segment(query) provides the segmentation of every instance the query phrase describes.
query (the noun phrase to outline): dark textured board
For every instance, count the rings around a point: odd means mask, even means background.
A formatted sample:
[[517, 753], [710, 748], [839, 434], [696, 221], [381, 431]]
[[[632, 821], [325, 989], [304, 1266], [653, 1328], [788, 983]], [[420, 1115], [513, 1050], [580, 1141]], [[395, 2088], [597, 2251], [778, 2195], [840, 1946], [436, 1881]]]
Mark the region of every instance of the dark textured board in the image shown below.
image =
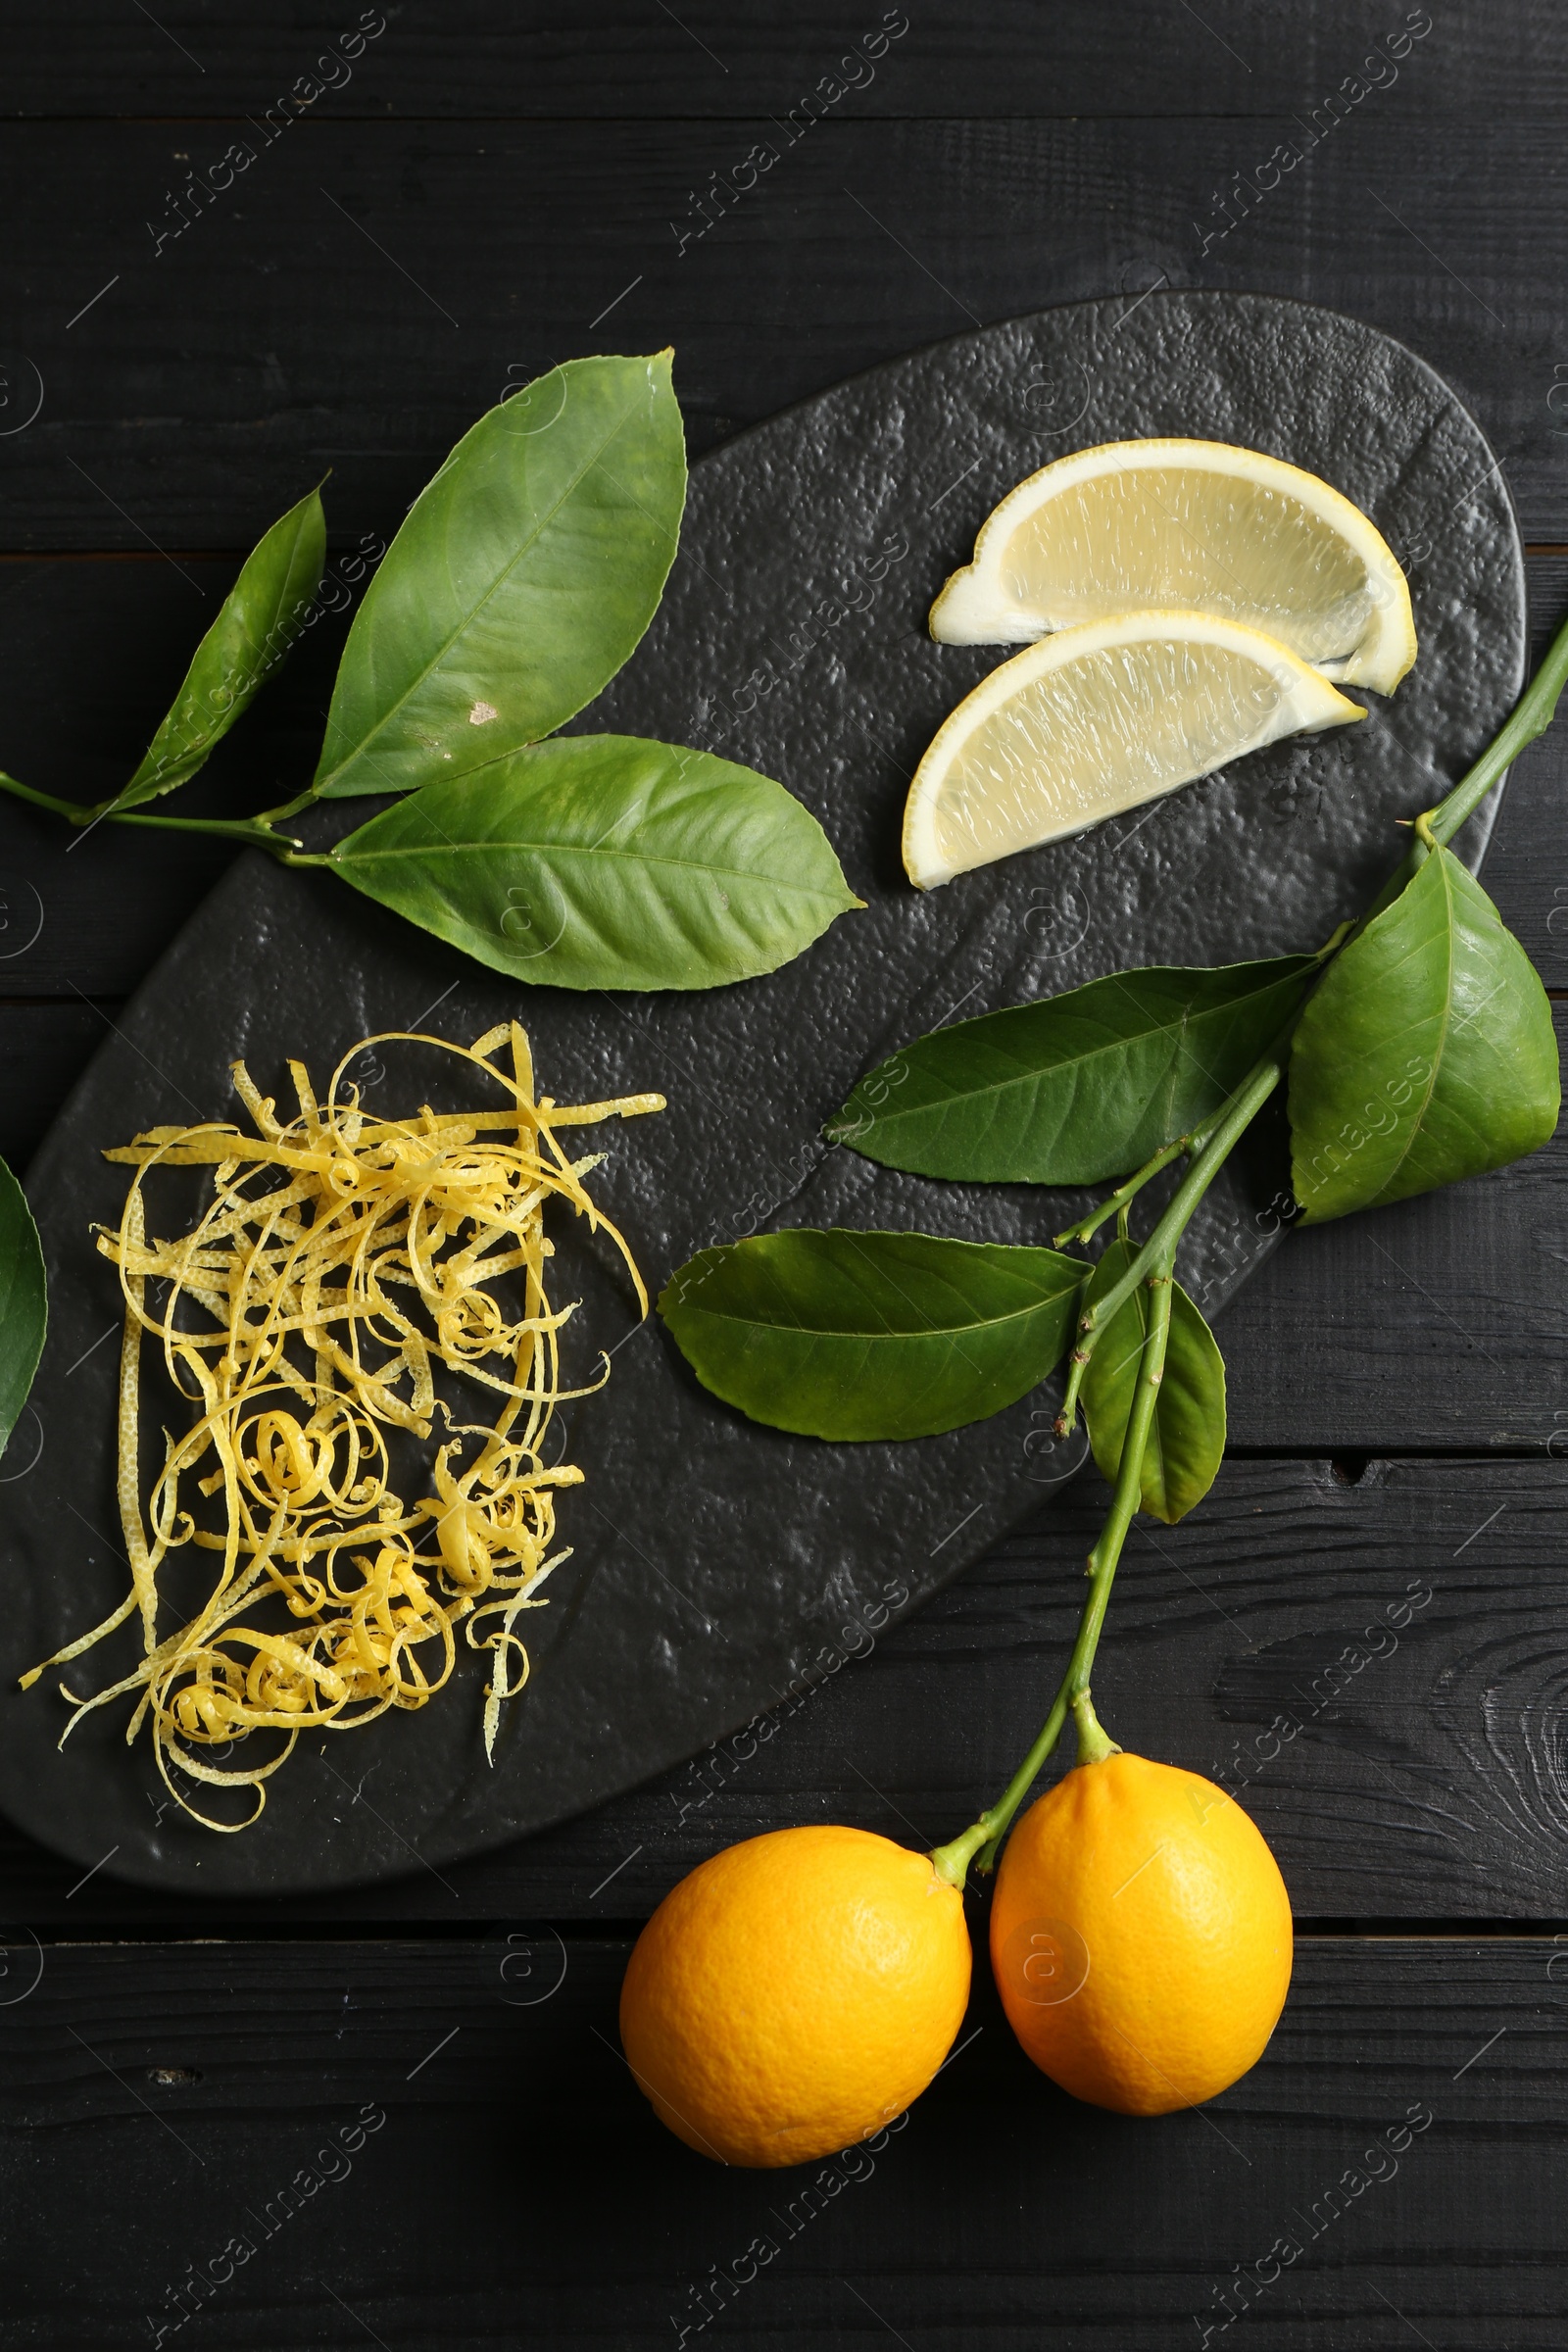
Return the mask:
[[[1250, 1447], [1322, 1446], [1370, 1449], [1504, 1447], [1542, 1450], [1563, 1424], [1568, 1395], [1561, 1337], [1568, 1294], [1568, 1134], [1524, 1162], [1458, 1190], [1295, 1236], [1226, 1313], [1222, 1343], [1230, 1370], [1230, 1436]], [[0, 1156], [22, 1170], [122, 1007], [70, 1002], [0, 1005]], [[1549, 982], [1568, 982], [1568, 905], [1503, 889], [1504, 851], [1526, 794], [1523, 761], [1504, 804], [1486, 877], [1507, 916], [1541, 906], [1549, 923], [1540, 960]], [[1266, 1210], [1232, 1227], [1230, 1257], [1239, 1269], [1260, 1255], [1275, 1221]]]
[[[1560, 1722], [1568, 1461], [1229, 1461], [1200, 1512], [1173, 1531], [1141, 1521], [1130, 1541], [1097, 1675], [1096, 1692], [1114, 1737], [1236, 1788], [1277, 1852], [1298, 1919], [1568, 1921]], [[642, 1918], [686, 1871], [729, 1842], [803, 1821], [844, 1821], [925, 1845], [952, 1835], [993, 1796], [1030, 1741], [1077, 1620], [1084, 1558], [1103, 1514], [1104, 1491], [1093, 1472], [1033, 1518], [899, 1627], [843, 1616], [782, 1706], [642, 1788], [506, 1850], [371, 1889], [208, 1905], [93, 1877], [8, 1830], [0, 1845], [3, 1933], [215, 1932], [417, 1919], [453, 1933]], [[913, 1530], [895, 1528], [882, 1557], [890, 1586], [918, 1570], [922, 1547]]]
[[[950, 2067], [882, 2146], [776, 2174], [717, 2168], [675, 2142], [655, 2122], [614, 2044], [623, 1943], [436, 1942], [47, 1948], [32, 1996], [0, 2014], [7, 2344], [19, 2352], [219, 2341], [239, 2351], [378, 2342], [392, 2352], [587, 2344], [627, 2352], [684, 2344], [942, 2347], [942, 2352], [1164, 2352], [1189, 2344], [1263, 2341], [1285, 2352], [1380, 2352], [1421, 2341], [1437, 2352], [1559, 2352], [1568, 2278], [1561, 2212], [1568, 2185], [1568, 1971], [1550, 1939], [1303, 1939], [1284, 2018], [1260, 2066], [1210, 2107], [1148, 2122], [1076, 2105], [1028, 2066], [982, 1978]], [[1223, 2289], [1248, 2316], [1220, 2336]]]
[[[91, 804], [122, 785], [174, 694], [199, 632], [238, 571], [237, 559], [179, 559], [204, 594], [199, 599], [179, 571], [151, 555], [93, 559], [12, 558], [0, 564], [0, 628], [5, 635], [7, 687], [0, 764], [22, 779]], [[79, 1058], [68, 1068], [57, 1050], [58, 1025], [33, 1042], [12, 1007], [23, 998], [122, 998], [137, 986], [170, 937], [233, 858], [225, 841], [101, 826], [82, 837], [27, 804], [0, 795], [0, 1001], [6, 1004], [7, 1051], [25, 1068], [26, 1116], [52, 1087], [51, 1114], [87, 1056], [90, 1024], [83, 1019]], [[1568, 838], [1559, 811], [1568, 806], [1568, 728], [1533, 744], [1517, 764], [1488, 856], [1487, 884], [1552, 988], [1568, 988]], [[235, 815], [265, 805], [312, 770], [347, 617], [324, 615], [180, 799], [191, 813]], [[1533, 663], [1539, 662], [1568, 606], [1568, 559], [1538, 555], [1527, 562]], [[48, 1123], [41, 1119], [4, 1145], [26, 1157]], [[61, 678], [79, 682], [63, 700]]]
[[[415, 1023], [439, 1001], [441, 1034], [467, 1039], [523, 1004], [543, 1084], [564, 1101], [661, 1087], [672, 1111], [612, 1136], [601, 1193], [657, 1284], [699, 1246], [772, 1222], [920, 1226], [1004, 1241], [1051, 1233], [1069, 1196], [926, 1184], [821, 1146], [818, 1132], [862, 1067], [918, 1030], [1138, 960], [1223, 961], [1313, 943], [1363, 903], [1392, 860], [1395, 817], [1428, 803], [1491, 734], [1518, 685], [1524, 649], [1522, 566], [1506, 496], [1480, 432], [1433, 373], [1397, 345], [1329, 314], [1258, 298], [1169, 294], [1050, 312], [915, 355], [792, 412], [698, 467], [672, 586], [643, 647], [592, 714], [599, 725], [712, 745], [785, 779], [825, 821], [869, 907], [770, 980], [704, 996], [605, 1000], [502, 984], [318, 877], [242, 861], [196, 915], [98, 1056], [30, 1172], [50, 1271], [54, 1325], [33, 1400], [44, 1452], [10, 1512], [5, 1672], [17, 1673], [109, 1612], [125, 1575], [112, 1539], [114, 1347], [115, 1277], [83, 1245], [84, 1227], [114, 1214], [120, 1183], [96, 1148], [184, 1109], [220, 1112], [236, 1053], [270, 1091], [291, 1052], [326, 1069], [366, 1032]], [[774, 1699], [844, 1609], [881, 1599], [890, 1529], [926, 1531], [906, 1600], [929, 1593], [1030, 1507], [1053, 1402], [1042, 1393], [979, 1427], [905, 1446], [830, 1447], [754, 1428], [701, 1392], [657, 1325], [636, 1336], [603, 1258], [564, 1233], [558, 1284], [586, 1299], [572, 1369], [587, 1373], [594, 1345], [618, 1348], [610, 1393], [570, 1418], [567, 1441], [589, 1483], [563, 1522], [576, 1554], [536, 1622], [535, 1677], [487, 1772], [475, 1735], [476, 1658], [442, 1703], [362, 1733], [340, 1768], [323, 1738], [274, 1782], [266, 1817], [241, 1838], [213, 1838], [163, 1802], [147, 1754], [129, 1757], [107, 1710], [54, 1756], [60, 1702], [45, 1689], [0, 1700], [0, 1791], [12, 1815], [84, 1862], [192, 1889], [281, 1891], [402, 1874], [543, 1826], [662, 1767]], [[1043, 373], [1086, 386], [1075, 442], [1196, 430], [1271, 449], [1338, 481], [1399, 546], [1418, 528], [1444, 536], [1445, 556], [1413, 582], [1423, 658], [1397, 697], [1356, 729], [1282, 744], [1137, 817], [915, 897], [902, 878], [894, 845], [907, 771], [947, 709], [990, 665], [989, 650], [936, 648], [922, 631], [930, 597], [1001, 492], [1063, 443], [1031, 419], [1019, 391]], [[1220, 1179], [1191, 1231], [1183, 1271], [1215, 1306], [1242, 1276], [1233, 1242], [1280, 1181], [1261, 1155]], [[72, 1514], [74, 1572], [60, 1576], [62, 1521]]]
[[[333, 531], [388, 531], [461, 429], [507, 387], [581, 351], [677, 348], [676, 380], [698, 446], [935, 336], [1054, 303], [1161, 285], [1267, 290], [1349, 311], [1421, 351], [1472, 405], [1504, 461], [1531, 539], [1568, 539], [1563, 359], [1555, 331], [1568, 253], [1560, 124], [1527, 74], [1507, 104], [1424, 116], [1422, 74], [1441, 52], [1436, 30], [1390, 88], [1369, 93], [1279, 183], [1225, 214], [1215, 203], [1309, 130], [1311, 100], [1240, 122], [875, 122], [837, 108], [697, 243], [677, 244], [712, 172], [732, 173], [760, 140], [785, 141], [770, 121], [415, 125], [336, 120], [324, 105], [278, 135], [239, 182], [153, 258], [167, 197], [222, 158], [243, 122], [17, 123], [0, 133], [0, 295], [7, 416], [38, 416], [0, 439], [9, 548], [242, 548], [326, 470]], [[1540, 51], [1562, 71], [1568, 36], [1557, 17], [1496, 40], [1499, 61]], [[1079, 396], [1076, 376], [1029, 390], [1033, 424], [1066, 425]], [[1180, 8], [1169, 13], [1184, 54], [1201, 31]], [[1323, 54], [1324, 88], [1349, 69]]]
[[[778, 7], [764, 0], [692, 0], [676, 14], [632, 0], [586, 0], [575, 6], [447, 0], [438, 15], [397, 5], [383, 13], [388, 28], [352, 61], [352, 79], [329, 66], [318, 78], [336, 83], [324, 102], [338, 117], [441, 121], [727, 118], [789, 108], [832, 78], [852, 83], [856, 109], [876, 116], [994, 115], [1000, 98], [1009, 115], [1216, 117], [1289, 111], [1317, 101], [1374, 54], [1371, 74], [1391, 82], [1407, 18], [1427, 13], [1396, 4], [1375, 18], [1353, 0], [1321, 0], [1308, 12], [1274, 12], [1248, 0], [1215, 0], [1198, 17], [1154, 0], [1120, 0], [1111, 50], [1101, 0], [1056, 0], [1048, 13], [1026, 0], [965, 0], [908, 11], [876, 0]], [[200, 0], [161, 9], [156, 20], [102, 0], [62, 10], [43, 0], [12, 0], [0, 45], [8, 114], [16, 117], [242, 116], [286, 90], [369, 11], [270, 2], [239, 17]], [[1510, 9], [1511, 40], [1475, 1], [1437, 12], [1441, 31], [1417, 48], [1423, 109], [1462, 116], [1477, 108], [1560, 107], [1568, 89], [1556, 13], [1542, 2]], [[1532, 77], [1522, 90], [1513, 53], [1530, 39]], [[842, 57], [856, 51], [877, 67], [834, 74]], [[885, 25], [893, 33], [877, 56], [876, 33]]]
[[[23, 1165], [87, 1056], [99, 1027], [79, 1000], [121, 999], [138, 984], [169, 938], [233, 858], [224, 841], [102, 827], [82, 837], [21, 801], [0, 796], [0, 990], [8, 1078], [3, 1152]], [[5, 633], [7, 692], [1, 759], [9, 773], [85, 802], [101, 799], [123, 783], [175, 692], [194, 643], [238, 570], [235, 560], [180, 559], [203, 592], [200, 600], [174, 568], [152, 557], [65, 560], [15, 558], [0, 565], [0, 625]], [[1568, 747], [1555, 730], [1518, 761], [1489, 856], [1486, 884], [1551, 988], [1568, 988], [1568, 845], [1558, 813], [1568, 797]], [[233, 815], [262, 805], [312, 765], [347, 620], [325, 615], [181, 799], [190, 813]], [[1537, 555], [1527, 564], [1533, 661], [1539, 662], [1568, 604], [1568, 560]], [[76, 1012], [52, 1004], [36, 1025], [17, 1017], [27, 999], [69, 999]], [[62, 701], [61, 678], [80, 681]]]

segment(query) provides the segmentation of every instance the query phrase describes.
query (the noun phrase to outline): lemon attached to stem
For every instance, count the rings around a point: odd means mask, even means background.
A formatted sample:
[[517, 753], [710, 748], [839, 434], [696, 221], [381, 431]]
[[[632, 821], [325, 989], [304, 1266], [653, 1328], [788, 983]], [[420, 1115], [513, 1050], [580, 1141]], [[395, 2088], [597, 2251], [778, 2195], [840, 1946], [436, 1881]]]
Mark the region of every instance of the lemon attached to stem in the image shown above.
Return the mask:
[[1016, 1823], [999, 1869], [990, 1929], [993, 1971], [1009, 2024], [1032, 2062], [1077, 2098], [1128, 2114], [1154, 2115], [1200, 2103], [1223, 2091], [1259, 2059], [1279, 2018], [1291, 1979], [1293, 1938], [1290, 1903], [1275, 1858], [1252, 1821], [1222, 1788], [1194, 1773], [1117, 1751], [1075, 1767]]
[[810, 1825], [744, 1840], [708, 1859], [670, 1891], [644, 1928], [628, 1964], [620, 2004], [621, 2037], [630, 2068], [662, 2122], [693, 2149], [730, 2165], [771, 2168], [816, 2159], [867, 2138], [897, 2119], [933, 2079], [956, 2036], [970, 1990], [971, 1949], [960, 1891], [923, 1855], [858, 1829]]

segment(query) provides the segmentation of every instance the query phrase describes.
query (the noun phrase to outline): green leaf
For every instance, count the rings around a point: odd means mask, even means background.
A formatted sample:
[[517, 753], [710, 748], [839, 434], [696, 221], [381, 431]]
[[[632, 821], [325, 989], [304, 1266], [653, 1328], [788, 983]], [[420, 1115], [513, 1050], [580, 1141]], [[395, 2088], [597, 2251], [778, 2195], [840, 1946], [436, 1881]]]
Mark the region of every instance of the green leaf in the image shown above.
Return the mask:
[[1047, 1249], [969, 1243], [917, 1233], [790, 1230], [701, 1251], [674, 1274], [659, 1301], [660, 1312], [703, 1385], [753, 1419], [786, 1430], [837, 1441], [898, 1440], [935, 1434], [990, 1416], [1021, 1396], [1053, 1371], [1067, 1343], [1084, 1264]]
[[165, 794], [193, 776], [287, 654], [298, 631], [288, 625], [317, 593], [325, 554], [325, 523], [318, 493], [315, 489], [270, 528], [245, 563], [219, 614], [198, 647], [179, 693], [132, 778], [112, 804], [118, 808], [129, 808]]
[[4, 1449], [27, 1396], [43, 1346], [47, 1325], [46, 1277], [38, 1235], [23, 1190], [5, 1162], [0, 1159], [0, 1452]]
[[1330, 965], [1306, 1006], [1294, 1038], [1289, 1086], [1293, 1187], [1305, 1222], [1314, 1223], [1435, 1189], [1508, 1163], [1537, 1149], [1554, 1133], [1560, 1102], [1559, 1064], [1549, 1004], [1536, 971], [1482, 888], [1450, 853], [1438, 848], [1396, 900]]
[[478, 419], [414, 504], [354, 618], [334, 690], [315, 790], [329, 797], [407, 792], [437, 776], [461, 773], [554, 732], [600, 692], [631, 654], [656, 611], [676, 550], [686, 480], [683, 431], [667, 351], [651, 358], [592, 358], [562, 365]]
[[334, 849], [326, 861], [356, 888], [496, 969], [524, 980], [581, 989], [697, 989], [766, 973], [805, 950], [840, 912], [858, 906], [826, 836], [809, 812], [777, 783], [712, 755], [635, 738], [585, 735], [535, 746], [466, 777], [444, 779], [385, 809]]
[[1108, 976], [1056, 997], [988, 1014], [931, 1033], [862, 1078], [826, 1134], [882, 1164], [933, 1177], [974, 1181], [1084, 1184], [1125, 1175], [1218, 1107], [1284, 1024], [1321, 961], [1315, 956], [1297, 956], [1219, 968], [1151, 967]]
[[[1202, 1314], [1179, 1283], [1174, 1283], [1165, 1363], [1143, 1464], [1141, 1507], [1166, 1524], [1175, 1524], [1206, 1494], [1221, 1464], [1226, 1435], [1226, 1393], [1223, 1359]], [[1100, 1337], [1085, 1373], [1081, 1398], [1096, 1464], [1108, 1483], [1116, 1479], [1148, 1323], [1148, 1286], [1139, 1286]], [[1084, 1298], [1085, 1311], [1127, 1270], [1137, 1250], [1116, 1238], [1103, 1250]]]

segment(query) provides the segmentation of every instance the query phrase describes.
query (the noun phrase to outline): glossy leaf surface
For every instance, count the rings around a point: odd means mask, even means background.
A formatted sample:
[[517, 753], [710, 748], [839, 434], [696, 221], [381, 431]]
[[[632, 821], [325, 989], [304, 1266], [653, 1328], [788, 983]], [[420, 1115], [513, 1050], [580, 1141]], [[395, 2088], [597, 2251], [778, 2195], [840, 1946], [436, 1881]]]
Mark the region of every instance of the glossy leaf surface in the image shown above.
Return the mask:
[[876, 1161], [926, 1176], [973, 1181], [1083, 1184], [1125, 1175], [1217, 1107], [1283, 1025], [1319, 964], [1314, 956], [1291, 956], [1214, 969], [1154, 966], [1108, 976], [1056, 997], [998, 1011], [928, 1034], [862, 1078], [827, 1134]]
[[1534, 967], [1479, 884], [1448, 851], [1441, 849], [1428, 858], [1400, 895], [1329, 967], [1300, 1019], [1293, 1044], [1289, 1089], [1294, 1192], [1308, 1223], [1433, 1190], [1507, 1163], [1535, 1150], [1554, 1132], [1560, 1100], [1558, 1055], [1548, 1000]]
[[827, 837], [808, 810], [776, 782], [710, 755], [635, 738], [582, 735], [532, 747], [479, 772], [432, 784], [384, 810], [332, 851], [330, 863], [355, 887], [488, 964], [520, 979], [581, 989], [697, 989], [763, 974], [802, 952], [840, 913], [857, 906]]
[[198, 647], [177, 697], [130, 781], [117, 797], [116, 807], [131, 808], [165, 794], [192, 776], [287, 654], [300, 630], [300, 617], [318, 588], [325, 552], [325, 523], [318, 493], [314, 490], [270, 527], [249, 557], [219, 614]]
[[331, 797], [407, 792], [439, 775], [457, 775], [552, 733], [596, 696], [633, 651], [657, 609], [676, 549], [686, 482], [683, 429], [667, 351], [652, 358], [596, 358], [561, 365], [477, 420], [411, 509], [353, 622], [334, 689], [315, 789]]
[[[1165, 1364], [1143, 1462], [1142, 1508], [1167, 1524], [1175, 1524], [1206, 1494], [1221, 1464], [1226, 1433], [1226, 1395], [1223, 1359], [1202, 1314], [1179, 1283], [1173, 1284]], [[1149, 1318], [1150, 1291], [1140, 1285], [1100, 1337], [1086, 1372], [1080, 1396], [1097, 1467], [1109, 1483], [1116, 1478]], [[1085, 1298], [1086, 1309], [1124, 1273], [1135, 1252], [1124, 1241], [1113, 1239], [1102, 1253]]]
[[989, 1416], [1020, 1397], [1051, 1372], [1066, 1347], [1083, 1272], [1082, 1262], [1041, 1248], [968, 1243], [920, 1234], [831, 1230], [785, 1231], [701, 1251], [674, 1274], [659, 1301], [661, 1314], [704, 1386], [754, 1419], [789, 1431], [838, 1441], [898, 1440], [935, 1434]]
[[0, 1161], [0, 1452], [5, 1447], [27, 1397], [45, 1338], [47, 1323], [46, 1277], [37, 1231], [20, 1184], [4, 1161]]

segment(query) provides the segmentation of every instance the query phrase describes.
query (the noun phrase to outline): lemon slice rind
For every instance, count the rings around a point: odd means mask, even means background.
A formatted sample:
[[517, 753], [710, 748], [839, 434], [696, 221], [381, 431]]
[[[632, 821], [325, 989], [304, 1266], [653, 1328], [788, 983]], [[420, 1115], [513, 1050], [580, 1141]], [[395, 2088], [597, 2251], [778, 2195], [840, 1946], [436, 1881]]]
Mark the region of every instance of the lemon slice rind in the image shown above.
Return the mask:
[[[1005, 558], [1017, 532], [1064, 493], [1080, 490], [1103, 477], [1156, 469], [1219, 473], [1295, 503], [1360, 561], [1369, 604], [1359, 641], [1318, 665], [1340, 681], [1389, 695], [1413, 663], [1417, 649], [1407, 582], [1395, 555], [1373, 523], [1351, 501], [1319, 477], [1266, 454], [1216, 441], [1163, 437], [1102, 445], [1056, 460], [1019, 483], [992, 512], [980, 529], [971, 564], [951, 575], [930, 611], [931, 637], [953, 644], [1026, 643], [1085, 620], [1072, 600], [1087, 584], [1077, 577], [1050, 581], [1008, 584]], [[1126, 609], [1201, 605], [1201, 598], [1164, 594], [1160, 579], [1151, 577], [1140, 592], [1125, 597]], [[1282, 612], [1269, 632], [1290, 643], [1289, 614]], [[1263, 615], [1221, 614], [1254, 626]], [[1228, 555], [1215, 549], [1215, 561], [1225, 568]], [[1315, 658], [1303, 643], [1295, 648], [1307, 659]]]
[[[1367, 712], [1280, 641], [1244, 624], [1192, 611], [1152, 611], [1125, 614], [1055, 632], [999, 665], [950, 714], [927, 749], [913, 776], [906, 806], [902, 847], [906, 870], [915, 887], [928, 890], [1001, 857], [1071, 836], [1170, 792], [1290, 733], [1312, 732], [1364, 718]], [[1034, 810], [1022, 804], [1030, 783], [1016, 769], [998, 785], [1016, 802], [1012, 837], [987, 847], [976, 824], [961, 812], [965, 789], [951, 784], [957, 760], [994, 721], [1037, 686], [1107, 653], [1124, 658], [1123, 675], [1137, 677], [1141, 646], [1151, 674], [1159, 648], [1207, 649], [1232, 658], [1238, 689], [1258, 690], [1256, 722], [1220, 740], [1211, 718], [1208, 757], [1201, 745], [1201, 716], [1196, 704], [1184, 753], [1152, 771], [1136, 741], [1119, 778], [1112, 775], [1097, 806], [1071, 805], [1073, 785], [1053, 797], [1052, 743], [1027, 742], [1038, 789]], [[1124, 710], [1099, 710], [1110, 726], [1098, 726], [1092, 692], [1084, 698], [1083, 716], [1110, 749]], [[1181, 696], [1165, 686], [1155, 695], [1166, 722], [1182, 727]], [[1072, 747], [1062, 740], [1062, 767]], [[1114, 764], [1106, 756], [1100, 773]]]

